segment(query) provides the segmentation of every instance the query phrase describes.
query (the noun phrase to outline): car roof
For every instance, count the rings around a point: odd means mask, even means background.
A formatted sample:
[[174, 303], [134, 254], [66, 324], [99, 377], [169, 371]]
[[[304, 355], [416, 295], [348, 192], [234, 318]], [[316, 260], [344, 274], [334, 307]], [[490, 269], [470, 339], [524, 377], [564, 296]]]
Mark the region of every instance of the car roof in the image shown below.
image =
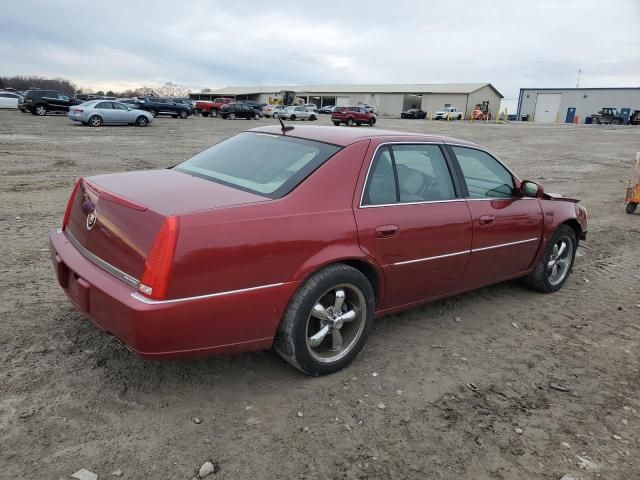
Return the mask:
[[[449, 143], [483, 148], [478, 145], [471, 142], [450, 137], [389, 130], [365, 128], [355, 128], [323, 126], [300, 126], [296, 125], [294, 129], [287, 132], [287, 136], [329, 143], [342, 146], [346, 146], [361, 140], [372, 139], [381, 139], [387, 141], [403, 141]], [[274, 125], [254, 128], [248, 131], [255, 132], [260, 132], [274, 134], [282, 134], [281, 126]]]

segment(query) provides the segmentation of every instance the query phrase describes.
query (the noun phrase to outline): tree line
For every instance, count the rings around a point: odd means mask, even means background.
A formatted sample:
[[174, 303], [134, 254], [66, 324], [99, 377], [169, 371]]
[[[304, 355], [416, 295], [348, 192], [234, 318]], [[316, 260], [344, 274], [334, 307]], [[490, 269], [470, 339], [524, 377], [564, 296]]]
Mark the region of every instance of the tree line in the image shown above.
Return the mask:
[[114, 97], [129, 97], [156, 96], [179, 97], [187, 97], [191, 90], [183, 86], [173, 82], [167, 82], [163, 85], [159, 87], [142, 87], [121, 91], [109, 90], [105, 91], [101, 90], [95, 91], [89, 88], [78, 87], [75, 83], [69, 80], [61, 78], [48, 78], [36, 76], [17, 75], [19, 76], [0, 77], [0, 89], [5, 88], [12, 88], [19, 91], [34, 88], [59, 91], [68, 95], [83, 94], [93, 94], [101, 96]]

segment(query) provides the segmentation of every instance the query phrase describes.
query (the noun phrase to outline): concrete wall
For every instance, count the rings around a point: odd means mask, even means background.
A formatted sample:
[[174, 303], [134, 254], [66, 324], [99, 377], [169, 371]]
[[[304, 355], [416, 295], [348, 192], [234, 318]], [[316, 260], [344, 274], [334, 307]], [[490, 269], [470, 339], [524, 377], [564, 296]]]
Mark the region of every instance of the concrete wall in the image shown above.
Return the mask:
[[432, 118], [435, 112], [444, 108], [446, 103], [452, 106], [457, 107], [460, 111], [465, 112], [467, 104], [467, 94], [424, 94], [422, 98], [422, 110], [428, 112], [430, 118]]
[[635, 87], [630, 89], [562, 89], [554, 90], [548, 89], [523, 89], [521, 92], [520, 115], [529, 114], [529, 121], [535, 121], [534, 116], [538, 94], [551, 94], [556, 93], [562, 95], [557, 121], [561, 123], [565, 122], [568, 108], [573, 107], [577, 109], [575, 115], [579, 117], [579, 123], [584, 123], [585, 117], [597, 112], [604, 107], [614, 107], [619, 111], [623, 108], [640, 109], [640, 89]]
[[380, 94], [376, 112], [380, 115], [386, 115], [399, 116], [402, 111], [404, 99], [404, 94]]
[[[500, 110], [501, 102], [501, 98], [490, 86], [485, 86], [478, 90], [469, 94], [468, 99], [468, 105], [466, 113], [466, 118], [470, 118], [472, 110], [474, 109], [475, 105], [480, 104], [484, 101], [489, 101], [489, 110], [492, 114], [492, 118], [497, 118], [497, 115]], [[511, 114], [511, 113], [515, 114], [517, 112], [507, 112]]]

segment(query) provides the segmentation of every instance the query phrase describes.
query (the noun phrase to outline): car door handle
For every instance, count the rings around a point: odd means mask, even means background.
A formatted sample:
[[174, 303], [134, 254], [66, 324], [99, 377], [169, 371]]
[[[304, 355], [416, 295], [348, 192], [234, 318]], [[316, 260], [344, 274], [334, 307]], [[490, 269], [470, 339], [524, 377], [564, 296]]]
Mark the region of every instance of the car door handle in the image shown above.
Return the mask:
[[492, 215], [483, 215], [479, 217], [479, 224], [482, 226], [490, 226], [494, 224], [495, 217]]
[[383, 226], [378, 226], [375, 230], [376, 237], [381, 238], [388, 238], [395, 237], [399, 231], [399, 227], [396, 225], [381, 225]]

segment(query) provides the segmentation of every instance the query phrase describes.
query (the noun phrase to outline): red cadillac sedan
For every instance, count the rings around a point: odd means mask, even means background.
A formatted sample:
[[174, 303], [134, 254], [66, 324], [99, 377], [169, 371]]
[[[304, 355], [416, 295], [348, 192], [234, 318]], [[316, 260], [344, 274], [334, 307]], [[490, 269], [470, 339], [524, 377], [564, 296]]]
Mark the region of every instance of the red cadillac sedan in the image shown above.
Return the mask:
[[272, 126], [252, 129], [224, 141], [170, 169], [101, 175], [78, 180], [70, 197], [61, 227], [50, 234], [51, 253], [58, 280], [73, 305], [94, 323], [143, 357], [160, 359], [212, 355], [275, 348], [283, 358], [309, 376], [334, 372], [352, 361], [364, 345], [375, 317], [517, 277], [541, 293], [560, 289], [571, 273], [578, 241], [587, 237], [586, 209], [574, 200], [546, 193], [539, 184], [521, 180], [483, 147], [457, 139], [390, 131], [297, 126], [293, 129]]

